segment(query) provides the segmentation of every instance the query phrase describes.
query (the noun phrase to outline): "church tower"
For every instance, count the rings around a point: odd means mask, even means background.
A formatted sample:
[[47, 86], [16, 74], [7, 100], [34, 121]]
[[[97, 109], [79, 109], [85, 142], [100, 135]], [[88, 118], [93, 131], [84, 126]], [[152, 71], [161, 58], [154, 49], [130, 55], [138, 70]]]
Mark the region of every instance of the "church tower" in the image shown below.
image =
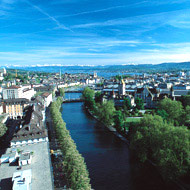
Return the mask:
[[120, 82], [118, 87], [119, 95], [124, 95], [122, 96], [126, 95], [126, 86], [124, 81], [123, 78]]

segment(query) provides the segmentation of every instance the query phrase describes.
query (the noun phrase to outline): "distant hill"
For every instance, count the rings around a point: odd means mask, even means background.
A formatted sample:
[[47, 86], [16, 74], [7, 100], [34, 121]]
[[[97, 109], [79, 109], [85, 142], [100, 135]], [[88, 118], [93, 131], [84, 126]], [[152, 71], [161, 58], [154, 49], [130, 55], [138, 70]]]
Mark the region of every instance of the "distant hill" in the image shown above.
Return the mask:
[[16, 68], [18, 69], [22, 69], [28, 71], [50, 72], [58, 72], [61, 70], [64, 74], [65, 72], [72, 73], [90, 73], [95, 71], [99, 72], [110, 73], [118, 73], [129, 72], [133, 73], [150, 72], [162, 72], [169, 71], [190, 70], [190, 62], [183, 62], [181, 63], [169, 63], [153, 64], [149, 64], [129, 65], [115, 65], [95, 66], [47, 66], [27, 67], [11, 67], [12, 69]]
[[147, 64], [131, 65], [122, 65], [110, 66], [109, 69], [112, 70], [126, 70], [142, 72], [153, 71], [171, 71], [186, 70], [190, 70], [190, 62], [185, 62], [181, 63], [169, 63], [153, 64]]

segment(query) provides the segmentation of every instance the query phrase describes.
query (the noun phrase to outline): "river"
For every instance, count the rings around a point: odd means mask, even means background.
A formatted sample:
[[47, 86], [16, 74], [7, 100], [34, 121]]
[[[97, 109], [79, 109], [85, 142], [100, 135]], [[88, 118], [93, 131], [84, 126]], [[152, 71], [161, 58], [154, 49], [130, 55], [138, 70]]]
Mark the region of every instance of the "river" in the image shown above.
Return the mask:
[[[140, 164], [133, 160], [135, 158], [131, 158], [129, 149], [127, 144], [109, 131], [94, 119], [82, 108], [82, 103], [66, 103], [62, 104], [62, 116], [67, 125], [67, 129], [70, 131], [71, 135], [75, 142], [77, 146], [79, 151], [83, 156], [87, 165], [89, 172], [91, 180], [92, 187], [96, 190], [161, 190], [168, 190], [168, 189], [157, 173], [154, 168], [148, 167], [139, 167]], [[66, 98], [70, 97], [77, 98], [81, 95], [78, 93], [66, 93]]]

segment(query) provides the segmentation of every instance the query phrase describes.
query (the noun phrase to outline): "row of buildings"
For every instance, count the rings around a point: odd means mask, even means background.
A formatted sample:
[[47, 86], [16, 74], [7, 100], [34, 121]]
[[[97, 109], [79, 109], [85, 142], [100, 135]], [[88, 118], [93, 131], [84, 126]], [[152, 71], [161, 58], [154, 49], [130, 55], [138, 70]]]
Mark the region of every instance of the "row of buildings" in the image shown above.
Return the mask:
[[48, 106], [52, 100], [52, 87], [34, 87], [31, 85], [18, 86], [12, 85], [14, 86], [7, 87], [2, 90], [2, 94], [3, 94], [0, 106], [0, 113], [6, 113], [8, 114], [10, 118], [15, 119], [19, 118], [23, 118], [24, 114], [24, 110], [26, 106], [30, 105], [32, 102], [33, 97], [41, 90], [41, 94], [39, 98], [40, 98], [43, 103], [44, 106]]
[[[11, 137], [10, 146], [3, 155], [0, 156], [0, 166], [1, 174], [3, 171], [3, 175], [0, 174], [0, 189], [3, 185], [4, 178], [11, 178], [11, 185], [13, 190], [26, 190], [35, 189], [41, 190], [45, 189], [52, 190], [53, 188], [53, 183], [51, 169], [51, 164], [49, 152], [50, 152], [49, 147], [48, 132], [45, 123], [45, 115], [46, 107], [48, 107], [52, 101], [52, 87], [45, 87], [43, 86], [40, 90], [40, 87], [26, 86], [11, 86], [3, 89], [3, 97], [2, 102], [3, 112], [8, 114], [10, 119], [13, 119], [10, 127], [14, 132]], [[14, 125], [14, 119], [17, 119], [20, 118], [18, 125]], [[8, 190], [9, 184], [7, 182], [5, 185]], [[9, 132], [8, 135], [12, 135]], [[39, 91], [41, 93], [38, 95]]]
[[130, 101], [132, 106], [136, 105], [135, 104], [135, 100], [137, 97], [143, 99], [145, 107], [146, 108], [156, 108], [157, 105], [159, 101], [167, 97], [172, 99], [175, 100], [179, 100], [181, 96], [189, 95], [190, 91], [190, 76], [187, 71], [187, 74], [183, 75], [182, 77], [180, 73], [178, 76], [173, 76], [173, 74], [169, 74], [141, 75], [130, 77], [125, 78], [123, 79], [119, 82], [114, 79], [110, 79], [104, 82], [104, 84], [102, 88], [96, 89], [102, 91], [105, 99], [108, 99], [121, 100], [127, 97]]

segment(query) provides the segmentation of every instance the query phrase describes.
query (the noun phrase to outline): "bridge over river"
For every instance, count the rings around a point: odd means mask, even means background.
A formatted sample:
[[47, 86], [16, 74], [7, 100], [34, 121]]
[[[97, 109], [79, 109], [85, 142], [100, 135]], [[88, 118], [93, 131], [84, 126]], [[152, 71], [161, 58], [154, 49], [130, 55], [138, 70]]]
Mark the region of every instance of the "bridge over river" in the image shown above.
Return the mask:
[[[96, 190], [164, 190], [177, 190], [178, 188], [174, 186], [170, 187], [166, 186], [162, 179], [155, 169], [155, 168], [149, 165], [143, 165], [140, 163], [132, 156], [127, 143], [121, 139], [102, 125], [89, 115], [83, 107], [83, 102], [76, 102], [81, 100], [81, 93], [65, 93], [65, 102], [62, 106], [62, 116], [67, 125], [67, 129], [69, 130], [72, 137], [75, 142], [80, 153], [85, 159], [90, 176], [92, 188]], [[75, 102], [73, 103], [65, 103], [67, 102]]]
[[82, 98], [76, 98], [74, 99], [63, 99], [63, 103], [70, 103], [79, 102], [83, 102]]

